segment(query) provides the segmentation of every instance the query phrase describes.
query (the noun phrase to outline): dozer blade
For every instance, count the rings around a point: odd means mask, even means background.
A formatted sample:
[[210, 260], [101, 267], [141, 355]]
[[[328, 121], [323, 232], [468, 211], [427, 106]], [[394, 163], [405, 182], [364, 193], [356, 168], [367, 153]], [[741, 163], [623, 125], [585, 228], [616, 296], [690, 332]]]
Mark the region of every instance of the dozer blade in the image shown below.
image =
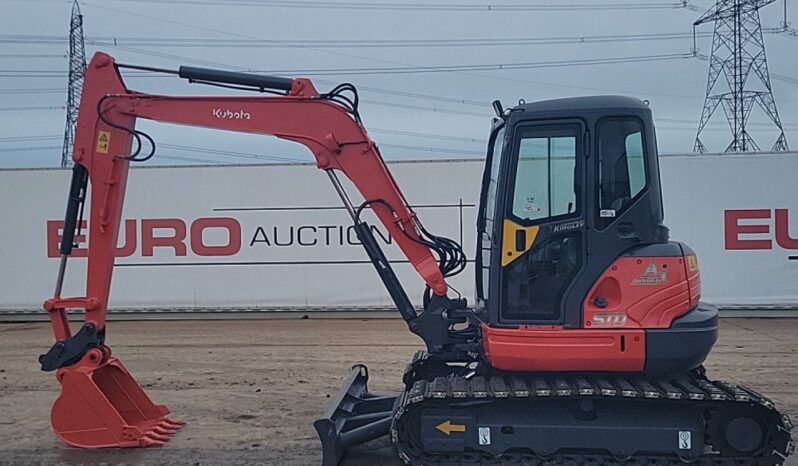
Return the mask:
[[316, 420], [314, 424], [322, 443], [323, 455], [322, 466], [336, 466], [345, 452], [347, 448], [384, 436], [389, 433], [393, 410], [396, 396], [370, 394], [367, 387], [368, 371], [366, 366], [358, 364], [353, 366], [342, 388], [332, 400], [322, 417]]
[[57, 378], [62, 387], [61, 394], [52, 407], [51, 424], [56, 435], [68, 445], [83, 448], [126, 447], [141, 447], [163, 445], [185, 422], [167, 418], [170, 409], [162, 405], [155, 405], [137, 382], [118, 359], [109, 357], [103, 361], [102, 351], [93, 348], [78, 363], [58, 370]]

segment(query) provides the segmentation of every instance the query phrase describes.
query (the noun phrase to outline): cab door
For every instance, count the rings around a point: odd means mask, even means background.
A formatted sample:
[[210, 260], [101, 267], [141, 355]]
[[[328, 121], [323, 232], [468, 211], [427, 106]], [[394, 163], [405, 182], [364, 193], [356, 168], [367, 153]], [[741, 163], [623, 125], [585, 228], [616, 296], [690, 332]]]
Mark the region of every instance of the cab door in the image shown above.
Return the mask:
[[559, 325], [565, 322], [564, 304], [570, 289], [586, 264], [585, 156], [587, 136], [584, 123], [580, 120], [561, 120], [542, 123], [519, 123], [505, 145], [503, 201], [498, 203], [503, 216], [494, 226], [494, 237], [498, 243], [499, 257], [494, 262], [498, 275], [493, 293], [498, 299], [498, 319], [493, 321], [499, 324], [528, 324]]

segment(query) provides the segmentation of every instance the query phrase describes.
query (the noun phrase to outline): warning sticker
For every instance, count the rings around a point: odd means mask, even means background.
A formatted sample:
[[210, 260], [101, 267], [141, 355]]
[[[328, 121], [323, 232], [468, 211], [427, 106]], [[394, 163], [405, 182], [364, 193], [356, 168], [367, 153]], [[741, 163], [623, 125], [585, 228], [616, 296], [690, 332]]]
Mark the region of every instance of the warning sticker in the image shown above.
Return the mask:
[[109, 150], [110, 139], [111, 137], [111, 133], [107, 131], [99, 131], [98, 134], [97, 141], [96, 152], [104, 154], [107, 154]]
[[491, 445], [491, 436], [490, 427], [478, 427], [478, 441], [481, 446], [487, 445]]
[[697, 256], [693, 255], [688, 255], [687, 258], [689, 270], [692, 272], [698, 270]]
[[692, 448], [691, 441], [691, 431], [679, 431], [679, 450], [689, 450]]

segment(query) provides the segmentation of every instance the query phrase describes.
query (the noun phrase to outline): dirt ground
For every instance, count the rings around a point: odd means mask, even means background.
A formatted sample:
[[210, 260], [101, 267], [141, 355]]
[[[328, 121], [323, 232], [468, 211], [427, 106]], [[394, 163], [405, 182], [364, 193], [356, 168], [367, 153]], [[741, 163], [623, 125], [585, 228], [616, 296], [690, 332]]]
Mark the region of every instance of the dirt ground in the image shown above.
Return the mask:
[[[149, 464], [236, 465], [253, 464], [289, 466], [320, 465], [321, 448], [311, 423], [324, 409], [354, 362], [365, 362], [370, 368], [371, 391], [399, 391], [401, 372], [420, 344], [400, 320], [306, 320], [111, 322], [107, 339], [114, 351], [157, 403], [169, 405], [175, 417], [189, 422], [165, 447], [144, 449], [83, 450], [66, 447], [57, 440], [49, 428], [49, 409], [59, 390], [54, 374], [40, 372], [35, 358], [53, 342], [48, 324], [34, 323], [0, 324], [0, 464], [29, 465], [45, 464], [96, 465]], [[726, 319], [722, 323], [720, 340], [707, 365], [712, 378], [742, 382], [771, 396], [782, 410], [798, 420], [798, 319]], [[397, 466], [401, 464], [386, 440], [379, 440], [352, 450], [343, 462], [345, 466]], [[795, 455], [787, 463], [798, 466]]]

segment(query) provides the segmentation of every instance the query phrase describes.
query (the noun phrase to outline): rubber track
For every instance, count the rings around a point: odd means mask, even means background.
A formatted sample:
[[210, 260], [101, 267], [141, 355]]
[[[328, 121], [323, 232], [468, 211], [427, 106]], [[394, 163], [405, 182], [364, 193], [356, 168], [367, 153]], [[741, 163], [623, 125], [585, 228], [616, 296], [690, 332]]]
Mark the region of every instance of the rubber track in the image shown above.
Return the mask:
[[[699, 374], [683, 374], [667, 378], [645, 378], [638, 374], [608, 374], [598, 375], [501, 373], [488, 377], [476, 377], [466, 378], [455, 375], [428, 380], [415, 380], [409, 390], [405, 390], [397, 400], [391, 427], [391, 437], [404, 463], [414, 466], [548, 466], [574, 465], [595, 466], [680, 466], [686, 464], [701, 466], [772, 466], [782, 464], [795, 448], [791, 435], [792, 425], [788, 416], [779, 414], [774, 405], [768, 398], [746, 387], [710, 380]], [[470, 400], [513, 399], [524, 400], [554, 397], [585, 399], [638, 399], [652, 404], [678, 400], [685, 401], [702, 410], [752, 409], [770, 428], [765, 434], [766, 440], [760, 448], [748, 456], [723, 457], [716, 453], [705, 454], [688, 462], [675, 455], [661, 456], [640, 455], [619, 459], [612, 455], [590, 450], [583, 452], [540, 456], [531, 451], [507, 453], [498, 458], [492, 454], [469, 451], [459, 455], [427, 453], [404, 433], [413, 428], [410, 414], [430, 404], [438, 406], [449, 401], [459, 403]], [[414, 374], [415, 368], [423, 364], [428, 357], [425, 352], [418, 352], [408, 367], [405, 374]], [[711, 427], [707, 429], [707, 443], [713, 444], [713, 433]]]

